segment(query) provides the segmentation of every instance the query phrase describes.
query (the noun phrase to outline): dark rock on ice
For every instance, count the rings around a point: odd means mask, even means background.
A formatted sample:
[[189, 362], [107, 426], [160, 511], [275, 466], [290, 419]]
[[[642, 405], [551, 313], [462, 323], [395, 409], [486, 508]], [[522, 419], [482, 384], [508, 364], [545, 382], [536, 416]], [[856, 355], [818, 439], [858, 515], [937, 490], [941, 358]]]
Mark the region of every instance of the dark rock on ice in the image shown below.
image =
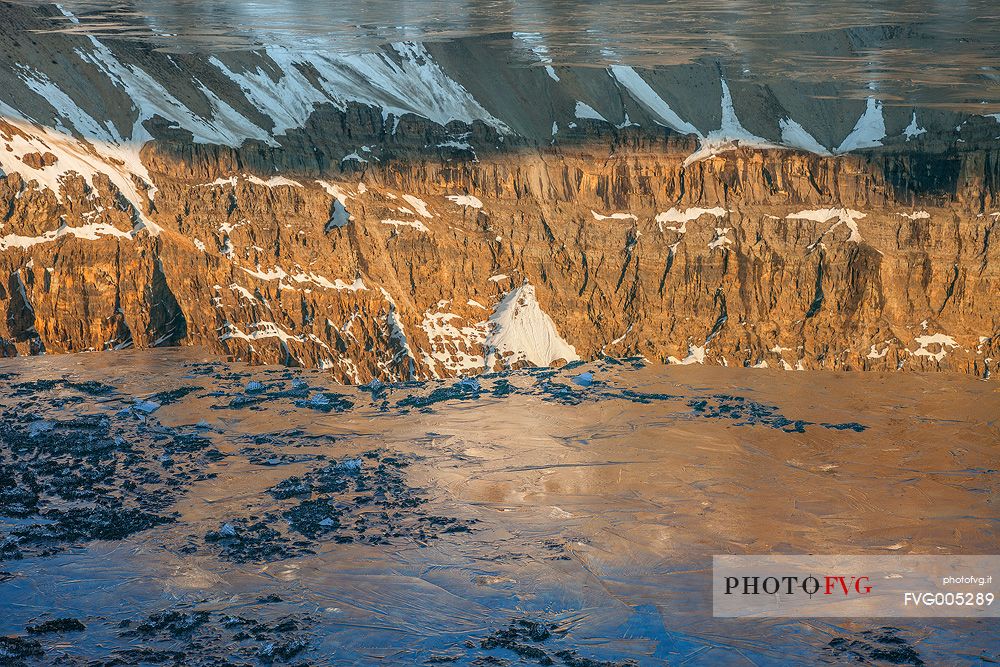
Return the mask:
[[77, 619], [69, 617], [64, 617], [45, 621], [36, 625], [28, 626], [26, 632], [33, 635], [42, 634], [86, 631], [86, 627], [82, 622]]

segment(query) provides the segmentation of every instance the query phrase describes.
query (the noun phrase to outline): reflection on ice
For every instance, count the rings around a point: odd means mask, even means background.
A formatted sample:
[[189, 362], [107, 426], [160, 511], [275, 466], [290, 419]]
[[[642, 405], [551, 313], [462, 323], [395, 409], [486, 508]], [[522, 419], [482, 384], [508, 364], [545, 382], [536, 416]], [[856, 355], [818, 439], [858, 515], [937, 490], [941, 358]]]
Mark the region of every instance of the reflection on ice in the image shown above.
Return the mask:
[[997, 427], [984, 418], [999, 406], [987, 383], [949, 375], [853, 376], [682, 367], [653, 368], [609, 361], [435, 383], [334, 387], [320, 371], [246, 367], [199, 358], [198, 352], [160, 351], [17, 359], [3, 362], [0, 515], [0, 600], [4, 606], [2, 650], [25, 659], [117, 659], [122, 664], [200, 664], [224, 658], [239, 664], [421, 664], [434, 661], [455, 664], [659, 665], [666, 663], [717, 665], [874, 661], [967, 664], [1000, 657], [1000, 644], [991, 628], [967, 622], [803, 619], [754, 622], [712, 618], [707, 569], [715, 553], [983, 553], [994, 546]]

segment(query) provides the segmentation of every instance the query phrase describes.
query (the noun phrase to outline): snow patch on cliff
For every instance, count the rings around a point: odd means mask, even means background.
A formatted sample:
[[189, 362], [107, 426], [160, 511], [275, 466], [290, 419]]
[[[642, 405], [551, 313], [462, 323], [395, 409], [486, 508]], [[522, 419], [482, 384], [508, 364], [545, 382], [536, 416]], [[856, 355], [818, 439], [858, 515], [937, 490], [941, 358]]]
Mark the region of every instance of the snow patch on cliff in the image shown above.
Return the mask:
[[571, 361], [580, 360], [575, 348], [561, 337], [551, 317], [542, 310], [537, 300], [534, 287], [527, 282], [507, 294], [494, 310], [488, 321], [488, 332], [485, 343], [485, 368], [490, 371], [499, 364], [508, 368], [520, 363], [538, 366], [547, 366], [558, 360]]
[[55, 230], [46, 232], [41, 235], [32, 237], [10, 234], [0, 237], [0, 252], [13, 248], [27, 249], [37, 245], [50, 243], [64, 237], [71, 236], [85, 240], [95, 241], [102, 237], [109, 236], [130, 239], [134, 238], [135, 232], [125, 232], [107, 224], [96, 223], [78, 227], [70, 227], [63, 224]]
[[293, 275], [280, 267], [275, 267], [263, 271], [258, 265], [257, 270], [239, 267], [246, 273], [260, 280], [269, 281], [289, 279], [297, 283], [310, 283], [326, 289], [353, 291], [363, 291], [367, 289], [363, 281], [360, 277], [349, 283], [339, 279], [332, 281], [325, 277], [311, 272], [307, 273], [301, 270]]
[[837, 218], [837, 222], [824, 232], [809, 248], [810, 250], [820, 244], [823, 238], [843, 223], [851, 232], [847, 242], [860, 243], [862, 239], [857, 221], [867, 216], [863, 213], [849, 208], [828, 208], [826, 209], [805, 210], [785, 216], [789, 219], [804, 219], [822, 223]]
[[781, 131], [782, 143], [790, 147], [800, 149], [821, 155], [830, 155], [829, 150], [818, 142], [810, 133], [804, 129], [802, 125], [790, 118], [779, 119], [779, 126]]
[[481, 321], [469, 326], [461, 326], [457, 323], [463, 320], [462, 316], [449, 312], [433, 312], [429, 310], [424, 314], [421, 326], [428, 338], [430, 350], [424, 357], [435, 376], [439, 376], [439, 369], [452, 374], [461, 374], [465, 372], [482, 370], [485, 362], [484, 355], [473, 350], [481, 350], [486, 338], [487, 321]]
[[459, 206], [468, 207], [476, 209], [483, 209], [483, 202], [475, 196], [467, 195], [449, 195], [445, 198]]
[[722, 97], [721, 103], [722, 111], [722, 117], [720, 129], [712, 131], [702, 138], [699, 150], [689, 156], [683, 163], [685, 167], [699, 161], [742, 146], [759, 149], [780, 148], [781, 146], [755, 135], [742, 126], [736, 113], [731, 92], [725, 79], [721, 79]]
[[696, 346], [692, 344], [688, 344], [688, 354], [683, 360], [672, 356], [668, 357], [668, 363], [678, 365], [704, 364], [706, 350], [706, 346]]
[[606, 118], [590, 106], [581, 101], [576, 101], [575, 114], [575, 118], [582, 119], [597, 120], [599, 121], [608, 122]]
[[410, 227], [416, 229], [417, 231], [426, 233], [430, 231], [428, 227], [419, 221], [405, 221], [393, 219], [385, 219], [381, 221], [382, 224], [394, 226], [398, 229], [400, 227]]
[[300, 342], [310, 341], [316, 343], [329, 350], [329, 347], [313, 334], [293, 335], [272, 321], [257, 321], [250, 324], [248, 328], [253, 331], [246, 333], [227, 319], [219, 329], [223, 332], [219, 337], [220, 341], [239, 339], [252, 341], [269, 338], [278, 338], [284, 345], [291, 341]]
[[267, 179], [263, 179], [255, 175], [247, 174], [240, 174], [227, 177], [220, 177], [210, 182], [197, 184], [192, 187], [217, 187], [230, 186], [235, 187], [241, 179], [247, 182], [270, 188], [285, 186], [302, 188], [304, 184], [282, 176], [273, 176]]
[[619, 213], [613, 213], [609, 215], [603, 215], [591, 210], [594, 219], [598, 221], [609, 220], [637, 220], [638, 218], [634, 214], [618, 212]]
[[241, 296], [245, 300], [255, 305], [259, 302], [258, 301], [254, 294], [244, 287], [236, 283], [232, 283], [228, 286], [230, 290], [235, 292]]
[[416, 213], [425, 218], [432, 218], [433, 216], [428, 209], [426, 202], [412, 195], [407, 194], [403, 194], [402, 198], [412, 206], [416, 211]]
[[[710, 215], [719, 218], [724, 217], [729, 211], [720, 207], [715, 207], [710, 209], [700, 208], [690, 208], [683, 210], [672, 208], [667, 211], [659, 213], [655, 218], [660, 232], [664, 232], [664, 229], [677, 232], [682, 235], [686, 233], [686, 226], [687, 222], [695, 220], [699, 218], [703, 215]], [[665, 222], [681, 223], [679, 227], [675, 225], [664, 227]]]
[[729, 239], [727, 235], [731, 228], [723, 228], [715, 227], [715, 236], [712, 241], [708, 245], [709, 249], [721, 248], [727, 245], [731, 245], [733, 243], [731, 239]]
[[[879, 359], [883, 358], [888, 354], [890, 347], [888, 344], [886, 346], [882, 351], [878, 351], [876, 345], [872, 344], [868, 353], [865, 358], [874, 359]], [[891, 341], [886, 341], [888, 343]]]
[[[334, 54], [300, 51], [284, 46], [272, 46], [265, 49], [267, 57], [279, 66], [282, 76], [276, 83], [263, 71], [238, 74], [218, 62], [212, 63], [238, 83], [252, 102], [275, 120], [275, 134], [303, 126], [317, 103], [328, 102], [343, 110], [352, 101], [381, 108], [384, 118], [412, 113], [442, 125], [455, 120], [467, 123], [480, 120], [503, 133], [509, 133], [509, 128], [482, 107], [463, 86], [448, 76], [422, 44], [402, 42], [389, 45], [382, 53]], [[313, 70], [316, 78], [304, 76], [306, 70]]]
[[[914, 340], [919, 344], [919, 348], [913, 352], [913, 356], [926, 356], [939, 363], [945, 357], [950, 350], [959, 347], [958, 343], [950, 336], [940, 333], [930, 335], [917, 336]], [[930, 347], [935, 347], [936, 351], [931, 351]]]
[[549, 54], [549, 49], [544, 43], [541, 33], [535, 32], [512, 32], [513, 39], [520, 41], [531, 50], [538, 60], [544, 67], [547, 74], [552, 80], [559, 82], [560, 78], [552, 66], [553, 61]]
[[407, 373], [404, 379], [414, 379], [416, 374], [416, 360], [412, 350], [401, 319], [399, 316], [397, 304], [392, 297], [384, 288], [379, 288], [390, 307], [386, 317], [386, 322], [389, 333], [389, 341], [395, 343], [397, 349], [389, 363], [379, 362], [379, 366], [386, 375], [391, 378], [396, 376], [389, 365], [396, 365], [405, 358], [407, 362]]
[[916, 115], [916, 111], [914, 111], [909, 125], [904, 130], [904, 135], [908, 141], [915, 137], [927, 133], [926, 129], [918, 126]]
[[683, 134], [692, 134], [700, 137], [702, 135], [695, 126], [679, 117], [653, 88], [631, 67], [623, 65], [612, 65], [609, 69], [610, 73], [626, 90], [650, 112], [659, 119], [660, 123]]
[[245, 177], [249, 182], [271, 188], [280, 186], [303, 187], [302, 183], [280, 176], [273, 176], [265, 180], [253, 175], [246, 175]]
[[317, 180], [316, 183], [320, 185], [327, 193], [338, 201], [343, 205], [346, 206], [348, 200], [352, 195], [344, 190], [337, 184], [322, 180]]
[[857, 149], [881, 146], [883, 140], [886, 136], [886, 130], [883, 112], [883, 104], [872, 97], [868, 97], [866, 103], [866, 110], [856, 123], [853, 129], [836, 150], [835, 153], [845, 153]]

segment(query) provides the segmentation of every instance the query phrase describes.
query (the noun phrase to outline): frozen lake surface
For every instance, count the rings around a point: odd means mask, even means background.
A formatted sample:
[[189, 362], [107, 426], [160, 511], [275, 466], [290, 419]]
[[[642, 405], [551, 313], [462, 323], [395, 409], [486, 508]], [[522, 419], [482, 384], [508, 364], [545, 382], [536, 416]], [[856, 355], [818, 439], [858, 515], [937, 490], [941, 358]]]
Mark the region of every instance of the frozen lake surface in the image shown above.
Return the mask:
[[708, 570], [713, 554], [815, 553], [922, 554], [988, 553], [997, 547], [998, 399], [991, 383], [945, 374], [846, 374], [695, 367], [650, 367], [637, 360], [518, 371], [469, 380], [359, 388], [333, 385], [322, 372], [224, 363], [192, 349], [7, 359], [0, 363], [0, 558], [0, 648], [29, 662], [107, 664], [419, 664], [714, 665], [843, 663], [877, 659], [902, 664], [979, 664], [1000, 659], [996, 623], [938, 619], [771, 620], [750, 622], [712, 618]]

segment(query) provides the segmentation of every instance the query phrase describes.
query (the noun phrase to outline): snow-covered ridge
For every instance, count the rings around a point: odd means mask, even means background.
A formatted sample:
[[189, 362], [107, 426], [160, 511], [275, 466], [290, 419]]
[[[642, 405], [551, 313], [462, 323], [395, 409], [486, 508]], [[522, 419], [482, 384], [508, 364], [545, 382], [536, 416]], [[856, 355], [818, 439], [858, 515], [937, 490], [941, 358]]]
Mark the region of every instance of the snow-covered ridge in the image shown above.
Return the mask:
[[488, 321], [488, 332], [485, 343], [486, 353], [485, 368], [492, 369], [498, 364], [508, 368], [520, 363], [538, 366], [547, 366], [558, 360], [573, 361], [580, 359], [574, 347], [562, 338], [550, 316], [542, 310], [537, 300], [534, 287], [527, 282], [509, 292], [495, 308]]
[[[830, 100], [823, 114], [790, 113], [779, 106], [761, 110], [746, 81], [728, 81], [725, 72], [717, 72], [718, 84], [682, 91], [658, 70], [615, 64], [594, 77], [570, 67], [555, 69], [543, 33], [515, 33], [512, 42], [537, 59], [538, 67], [509, 78], [505, 62], [488, 65], [449, 57], [445, 48], [400, 41], [371, 53], [343, 53], [296, 49], [294, 45], [268, 44], [256, 50], [224, 52], [195, 61], [135, 51], [90, 36], [51, 34], [50, 50], [66, 56], [54, 62], [26, 57], [11, 67], [11, 86], [0, 91], [0, 167], [4, 174], [17, 173], [62, 197], [62, 180], [73, 171], [93, 186], [95, 175], [105, 174], [135, 210], [136, 222], [156, 233], [145, 213], [157, 191], [139, 153], [161, 131], [188, 133], [194, 143], [238, 147], [251, 140], [279, 148], [292, 131], [306, 127], [319, 105], [345, 110], [353, 103], [378, 108], [385, 132], [395, 134], [400, 117], [409, 114], [443, 126], [453, 121], [485, 124], [501, 136], [521, 133], [532, 139], [561, 140], [579, 121], [611, 129], [638, 126], [654, 131], [662, 126], [698, 139], [700, 146], [685, 162], [689, 165], [737, 147], [765, 149], [787, 148], [828, 155], [879, 146], [894, 140], [904, 143], [944, 129], [934, 115], [887, 105], [873, 95], [863, 102]], [[550, 104], [529, 109], [519, 82], [530, 75], [542, 77]], [[380, 151], [359, 143], [330, 158], [333, 163], [376, 162]], [[453, 139], [428, 143], [427, 148], [450, 146], [476, 152], [480, 134], [449, 134]], [[267, 177], [242, 176], [250, 182], [271, 187], [303, 185], [278, 174]], [[839, 114], [838, 128], [854, 127], [831, 135], [826, 126]], [[232, 176], [211, 183], [218, 186], [237, 183]], [[459, 204], [476, 208], [471, 197]], [[423, 219], [424, 208], [410, 206]], [[335, 196], [343, 207], [347, 197]]]
[[384, 373], [391, 378], [397, 376], [392, 368], [404, 360], [406, 361], [407, 372], [404, 379], [416, 379], [416, 360], [411, 347], [402, 321], [399, 315], [397, 304], [388, 291], [383, 288], [379, 288], [389, 307], [386, 317], [386, 322], [389, 340], [394, 343], [396, 350], [392, 358], [379, 364]]
[[[227, 56], [212, 56], [207, 62], [216, 69], [215, 82], [228, 79], [240, 89], [242, 99], [232, 99], [216, 82], [215, 89], [192, 73], [185, 96], [196, 95], [210, 112], [198, 111], [156, 78], [157, 74], [116, 55], [109, 46], [90, 36], [71, 51], [80, 71], [66, 87], [27, 65], [18, 65], [18, 75], [27, 95], [38, 96], [29, 113], [14, 106], [13, 100], [0, 91], [0, 164], [3, 174], [18, 173], [61, 196], [61, 180], [72, 171], [82, 176], [91, 186], [95, 175], [105, 173], [135, 209], [140, 221], [153, 230], [144, 214], [148, 197], [156, 194], [150, 177], [138, 154], [152, 136], [144, 124], [156, 117], [190, 133], [193, 142], [237, 147], [252, 139], [279, 146], [276, 137], [305, 125], [318, 104], [331, 104], [343, 111], [351, 101], [380, 108], [385, 120], [411, 113], [443, 125], [455, 120], [467, 123], [480, 120], [502, 132], [510, 132], [506, 125], [484, 109], [465, 88], [448, 76], [421, 44], [395, 43], [379, 53], [357, 54], [298, 53], [287, 47], [269, 47], [252, 55], [259, 63], [249, 67], [227, 62]], [[77, 82], [95, 69], [130, 103], [126, 121], [105, 118], [98, 105], [115, 101], [79, 97]], [[243, 177], [262, 186], [302, 185], [277, 175], [265, 181], [254, 176]], [[54, 162], [34, 167], [22, 158], [33, 154], [54, 156]], [[235, 184], [235, 177], [219, 180], [208, 185]], [[267, 121], [251, 120], [250, 115], [266, 117]], [[141, 192], [133, 177], [146, 186]]]
[[[211, 59], [212, 64], [239, 85], [249, 101], [274, 121], [274, 135], [303, 126], [317, 104], [330, 103], [342, 109], [351, 101], [381, 108], [386, 119], [412, 113], [442, 125], [454, 120], [470, 123], [478, 119], [502, 132], [510, 132], [505, 124], [486, 111], [463, 86], [449, 76], [422, 45], [403, 42], [389, 45], [384, 52], [360, 54], [331, 54], [297, 52], [286, 46], [270, 46], [263, 50], [266, 58], [278, 66], [282, 76], [276, 82], [265, 69], [237, 71], [218, 57]], [[314, 77], [306, 76], [307, 71], [316, 73]]]
[[[79, 175], [91, 187], [95, 186], [94, 176], [104, 174], [133, 206], [137, 224], [155, 234], [159, 229], [145, 214], [146, 201], [156, 193], [147, 170], [139, 158], [140, 145], [127, 141], [82, 140], [68, 133], [64, 127], [52, 129], [31, 121], [16, 110], [0, 101], [0, 168], [3, 174], [18, 173], [28, 182], [35, 182], [37, 188], [52, 191], [61, 201], [63, 180], [72, 173]], [[145, 191], [140, 190], [136, 182], [145, 183]]]

